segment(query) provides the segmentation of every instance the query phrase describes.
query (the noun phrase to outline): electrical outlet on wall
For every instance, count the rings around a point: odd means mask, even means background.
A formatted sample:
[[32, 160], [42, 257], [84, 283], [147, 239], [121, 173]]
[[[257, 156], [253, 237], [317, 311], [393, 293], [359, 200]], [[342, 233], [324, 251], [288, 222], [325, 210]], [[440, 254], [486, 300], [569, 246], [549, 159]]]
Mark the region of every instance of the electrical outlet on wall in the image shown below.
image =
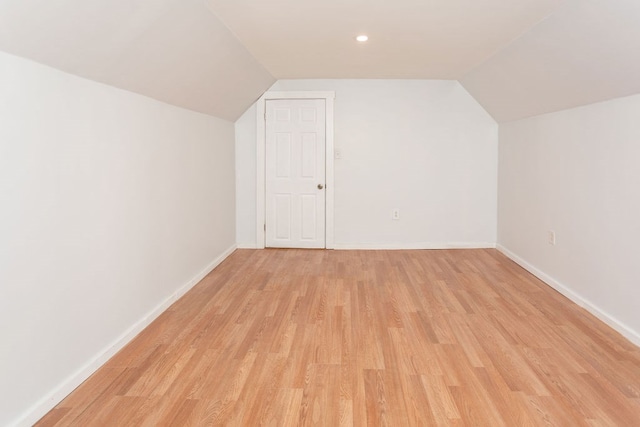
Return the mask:
[[392, 219], [395, 220], [399, 220], [400, 218], [400, 210], [396, 208], [392, 212]]
[[551, 245], [555, 246], [556, 244], [556, 235], [555, 231], [551, 230], [549, 230], [548, 233], [548, 243]]
[[342, 152], [340, 148], [335, 148], [334, 151], [334, 158], [337, 159], [342, 159]]

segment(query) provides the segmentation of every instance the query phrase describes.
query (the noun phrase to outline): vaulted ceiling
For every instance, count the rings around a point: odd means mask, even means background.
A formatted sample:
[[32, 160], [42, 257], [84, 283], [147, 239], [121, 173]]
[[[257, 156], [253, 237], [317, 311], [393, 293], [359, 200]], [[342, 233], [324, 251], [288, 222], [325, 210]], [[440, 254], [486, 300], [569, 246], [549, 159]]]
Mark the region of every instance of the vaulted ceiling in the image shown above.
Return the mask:
[[[105, 0], [1, 0], [0, 5], [0, 50], [47, 64], [61, 70], [207, 114], [234, 120], [278, 78], [410, 78], [459, 80], [497, 121], [507, 121], [640, 92], [640, 0], [393, 0]], [[357, 43], [354, 39], [360, 32], [370, 35], [368, 43]]]
[[197, 0], [0, 0], [0, 50], [37, 61], [68, 72], [193, 110], [231, 120], [240, 116], [275, 80], [211, 11], [203, 1]]
[[560, 110], [618, 97], [640, 93], [640, 0], [566, 0], [547, 18], [464, 76], [460, 81], [497, 121], [502, 122]]

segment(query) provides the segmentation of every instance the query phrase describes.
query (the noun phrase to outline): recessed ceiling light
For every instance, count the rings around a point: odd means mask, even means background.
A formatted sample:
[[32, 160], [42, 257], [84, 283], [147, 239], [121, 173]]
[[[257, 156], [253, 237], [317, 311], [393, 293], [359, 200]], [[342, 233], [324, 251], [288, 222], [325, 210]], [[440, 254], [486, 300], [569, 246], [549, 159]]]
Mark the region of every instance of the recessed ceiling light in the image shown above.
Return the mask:
[[364, 42], [368, 41], [368, 36], [366, 35], [358, 35], [356, 38], [357, 41], [360, 42]]

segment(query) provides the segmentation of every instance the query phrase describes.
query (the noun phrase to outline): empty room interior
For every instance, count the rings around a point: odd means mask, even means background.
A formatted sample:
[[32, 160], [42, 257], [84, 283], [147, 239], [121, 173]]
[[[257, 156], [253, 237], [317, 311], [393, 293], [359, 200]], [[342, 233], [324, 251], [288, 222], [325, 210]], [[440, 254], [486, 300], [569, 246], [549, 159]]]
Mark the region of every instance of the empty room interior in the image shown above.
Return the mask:
[[640, 3], [636, 0], [323, 0], [1, 0], [0, 5], [0, 426], [390, 425], [401, 426], [640, 426]]

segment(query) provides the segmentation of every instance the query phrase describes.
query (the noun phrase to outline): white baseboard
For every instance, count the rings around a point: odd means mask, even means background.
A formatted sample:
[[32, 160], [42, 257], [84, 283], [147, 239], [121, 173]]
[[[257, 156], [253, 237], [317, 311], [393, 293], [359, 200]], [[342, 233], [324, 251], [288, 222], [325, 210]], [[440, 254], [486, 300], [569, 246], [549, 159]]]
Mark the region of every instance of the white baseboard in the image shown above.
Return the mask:
[[442, 243], [426, 242], [421, 242], [417, 243], [384, 243], [380, 244], [358, 243], [335, 243], [335, 249], [340, 250], [414, 250], [437, 249], [478, 249], [495, 248], [496, 244], [493, 242], [446, 242]]
[[106, 347], [97, 355], [76, 372], [64, 381], [50, 393], [35, 404], [11, 425], [16, 427], [31, 426], [45, 415], [104, 364], [161, 314], [172, 304], [185, 294], [231, 254], [237, 249], [234, 244], [215, 259], [200, 272], [123, 333], [120, 337]]
[[[420, 243], [393, 243], [375, 244], [365, 243], [334, 243], [334, 249], [339, 250], [413, 250], [436, 249], [477, 249], [496, 248], [495, 242], [466, 242], [424, 243]], [[249, 243], [240, 243], [236, 245], [238, 249], [260, 249], [257, 244]]]
[[258, 246], [254, 243], [241, 243], [237, 244], [237, 249], [258, 249]]
[[578, 305], [582, 307], [602, 321], [614, 329], [636, 345], [640, 346], [640, 334], [601, 309], [590, 301], [575, 292], [568, 287], [541, 270], [531, 264], [504, 246], [499, 244], [495, 246], [499, 251], [525, 269]]

